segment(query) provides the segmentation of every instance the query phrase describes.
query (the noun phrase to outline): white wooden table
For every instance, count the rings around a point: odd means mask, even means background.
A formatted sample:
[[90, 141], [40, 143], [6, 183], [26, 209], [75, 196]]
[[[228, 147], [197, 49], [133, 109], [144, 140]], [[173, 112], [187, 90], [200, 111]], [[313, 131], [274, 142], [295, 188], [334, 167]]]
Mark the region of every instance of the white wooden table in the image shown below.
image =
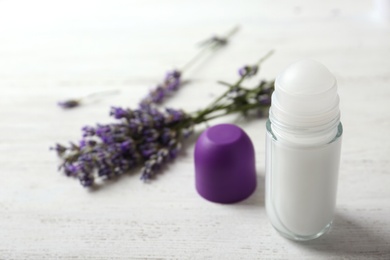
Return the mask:
[[[338, 259], [390, 259], [390, 25], [376, 21], [370, 15], [372, 5], [371, 1], [235, 1], [95, 1], [21, 1], [1, 0], [0, 5], [0, 189], [0, 259]], [[211, 203], [199, 197], [194, 188], [193, 139], [184, 152], [155, 182], [145, 184], [139, 180], [139, 173], [125, 176], [94, 192], [83, 189], [78, 183], [56, 171], [57, 163], [55, 155], [47, 149], [54, 143], [80, 139], [80, 128], [84, 125], [110, 121], [108, 110], [111, 105], [135, 106], [140, 98], [155, 84], [160, 81], [166, 70], [182, 65], [196, 52], [195, 43], [214, 33], [223, 33], [238, 23], [242, 29], [227, 47], [187, 74], [193, 83], [184, 87], [167, 105], [192, 111], [203, 107], [225, 88], [216, 84], [216, 80], [235, 81], [237, 67], [254, 62], [272, 48], [276, 54], [263, 65], [261, 76], [270, 79], [291, 62], [300, 58], [313, 58], [325, 64], [338, 77], [344, 133], [337, 208], [333, 229], [325, 236], [307, 243], [296, 243], [283, 238], [269, 225], [264, 206], [264, 151], [265, 119], [247, 121], [237, 117], [231, 117], [209, 123], [234, 122], [244, 128], [255, 144], [258, 180], [258, 189], [248, 200], [232, 205], [222, 205]], [[60, 110], [56, 105], [57, 100], [110, 89], [119, 89], [121, 94], [103, 98], [71, 111]]]

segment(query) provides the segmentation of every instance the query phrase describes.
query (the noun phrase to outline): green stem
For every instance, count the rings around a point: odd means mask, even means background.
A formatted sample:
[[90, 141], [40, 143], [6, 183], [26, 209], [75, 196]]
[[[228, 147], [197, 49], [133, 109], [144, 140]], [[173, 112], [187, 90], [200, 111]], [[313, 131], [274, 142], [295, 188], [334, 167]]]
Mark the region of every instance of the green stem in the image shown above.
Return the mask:
[[256, 65], [259, 66], [267, 59], [274, 53], [274, 50], [269, 51], [265, 56], [264, 56], [260, 59]]
[[215, 112], [221, 110], [226, 109], [230, 107], [230, 105], [223, 107], [222, 107], [219, 109], [212, 111], [201, 117], [199, 117], [199, 116], [193, 119], [193, 121], [196, 125], [197, 124], [208, 121], [214, 119], [231, 114], [233, 114], [239, 112], [246, 112], [252, 109], [257, 108], [263, 107], [264, 106], [258, 103], [257, 103], [255, 104], [248, 104], [244, 106], [240, 107], [236, 109], [231, 110], [221, 114], [213, 115], [215, 116], [206, 117], [207, 115]]
[[217, 83], [228, 87], [232, 87], [233, 85], [229, 83], [222, 81], [217, 81]]

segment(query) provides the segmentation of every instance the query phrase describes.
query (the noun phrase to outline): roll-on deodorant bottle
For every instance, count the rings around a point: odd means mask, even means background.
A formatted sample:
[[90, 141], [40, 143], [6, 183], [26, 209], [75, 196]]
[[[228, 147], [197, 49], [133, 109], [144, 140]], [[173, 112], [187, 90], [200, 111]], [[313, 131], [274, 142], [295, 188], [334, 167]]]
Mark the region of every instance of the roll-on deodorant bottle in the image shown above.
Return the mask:
[[331, 74], [325, 66], [313, 60], [302, 60], [289, 65], [275, 80], [275, 90], [272, 96], [272, 103], [267, 123], [266, 146], [266, 210], [271, 223], [279, 233], [288, 238], [301, 241], [314, 239], [327, 232], [332, 224], [335, 208], [341, 145], [341, 138], [343, 130], [340, 120], [339, 99], [335, 77]]

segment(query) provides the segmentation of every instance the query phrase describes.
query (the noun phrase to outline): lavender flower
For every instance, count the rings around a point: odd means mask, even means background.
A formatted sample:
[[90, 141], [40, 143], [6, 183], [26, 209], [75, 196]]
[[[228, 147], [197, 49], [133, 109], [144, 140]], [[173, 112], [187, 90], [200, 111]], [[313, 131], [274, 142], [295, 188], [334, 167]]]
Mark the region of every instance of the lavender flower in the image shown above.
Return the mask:
[[[226, 115], [236, 113], [246, 113], [253, 109], [265, 110], [269, 107], [274, 86], [274, 81], [262, 81], [254, 88], [243, 88], [242, 83], [249, 75], [247, 71], [235, 84], [220, 82], [229, 87], [227, 91], [204, 109], [193, 113], [188, 113], [182, 110], [169, 108], [162, 110], [156, 108], [148, 104], [137, 109], [114, 107], [109, 111], [114, 122], [107, 124], [98, 124], [94, 126], [86, 126], [82, 128], [82, 137], [78, 144], [72, 143], [68, 146], [57, 144], [52, 149], [63, 159], [60, 169], [68, 176], [77, 178], [83, 187], [92, 187], [98, 179], [102, 181], [124, 174], [142, 165], [141, 178], [144, 182], [153, 179], [164, 167], [169, 161], [174, 160], [180, 152], [182, 144], [193, 132], [195, 125]], [[180, 74], [173, 72], [167, 76], [166, 86], [180, 78]], [[252, 70], [250, 75], [254, 76], [258, 71]], [[249, 68], [260, 65], [256, 64]]]
[[[53, 149], [65, 159], [61, 167], [67, 176], [77, 177], [84, 187], [89, 187], [93, 185], [96, 178], [104, 180], [120, 175], [138, 166], [143, 164], [147, 172], [141, 176], [145, 180], [155, 175], [160, 168], [157, 165], [164, 163], [176, 156], [180, 147], [180, 141], [183, 137], [179, 125], [187, 126], [189, 116], [181, 110], [167, 109], [163, 111], [148, 107], [135, 110], [112, 107], [110, 114], [117, 122], [109, 124], [98, 124], [95, 126], [86, 126], [82, 128], [82, 133], [83, 139], [80, 140], [79, 145], [71, 144], [71, 147], [66, 147], [58, 144]], [[151, 167], [157, 155], [158, 158], [156, 166]]]

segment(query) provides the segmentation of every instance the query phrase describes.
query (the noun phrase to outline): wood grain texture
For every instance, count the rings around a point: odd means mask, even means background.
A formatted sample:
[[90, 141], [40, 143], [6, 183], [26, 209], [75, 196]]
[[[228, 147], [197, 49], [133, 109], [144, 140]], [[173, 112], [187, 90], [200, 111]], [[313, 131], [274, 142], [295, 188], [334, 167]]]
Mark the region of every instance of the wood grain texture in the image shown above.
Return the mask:
[[[0, 219], [0, 259], [284, 259], [390, 259], [390, 26], [371, 19], [371, 1], [224, 1], [220, 0], [210, 1], [74, 1], [18, 1], [2, 0], [0, 4]], [[202, 200], [194, 190], [193, 149], [194, 137], [178, 160], [154, 182], [147, 184], [140, 182], [138, 173], [123, 177], [92, 193], [85, 190], [75, 181], [67, 178], [56, 171], [57, 161], [47, 148], [54, 143], [78, 139], [82, 125], [109, 121], [108, 110], [110, 105], [134, 105], [159, 80], [166, 70], [184, 64], [196, 51], [194, 44], [213, 33], [226, 31], [238, 23], [242, 29], [227, 47], [187, 73], [192, 82], [167, 103], [191, 111], [201, 108], [225, 88], [216, 84], [215, 80], [235, 81], [237, 67], [256, 60], [272, 48], [276, 50], [275, 55], [263, 65], [261, 76], [271, 79], [290, 62], [300, 58], [311, 58], [321, 61], [336, 75], [339, 85], [344, 133], [338, 195], [338, 205], [333, 227], [329, 234], [311, 242], [297, 243], [282, 238], [269, 224], [264, 207], [264, 150], [265, 120], [248, 120], [232, 117], [210, 123], [233, 122], [243, 127], [255, 144], [258, 174], [258, 189], [248, 200], [232, 205], [219, 205]], [[119, 89], [121, 94], [96, 100], [74, 111], [62, 111], [55, 105], [58, 100], [107, 89]]]

